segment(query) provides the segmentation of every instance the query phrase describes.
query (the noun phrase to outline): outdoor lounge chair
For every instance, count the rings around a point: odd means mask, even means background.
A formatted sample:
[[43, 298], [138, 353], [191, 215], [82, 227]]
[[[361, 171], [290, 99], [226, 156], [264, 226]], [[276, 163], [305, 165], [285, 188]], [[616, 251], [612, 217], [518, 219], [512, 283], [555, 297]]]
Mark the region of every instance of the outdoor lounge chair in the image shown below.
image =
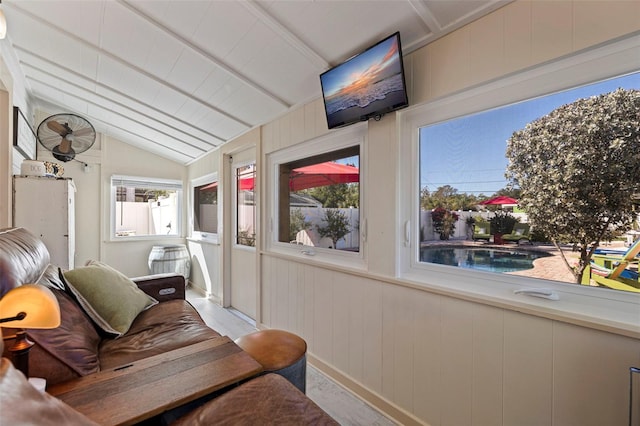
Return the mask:
[[490, 229], [490, 222], [480, 220], [474, 223], [473, 240], [489, 240], [491, 236]]
[[594, 254], [589, 267], [589, 276], [600, 285], [621, 290], [636, 292], [640, 292], [640, 286], [638, 272], [628, 269], [629, 264], [638, 262], [637, 254], [640, 254], [640, 237], [621, 255], [617, 256], [610, 253], [604, 254]]
[[512, 233], [503, 235], [502, 238], [505, 241], [521, 243], [530, 241], [530, 225], [526, 223], [516, 223], [513, 228]]
[[618, 256], [610, 253], [604, 254], [594, 254], [591, 261], [593, 272], [598, 274], [598, 275], [613, 279], [617, 278], [624, 274], [629, 263], [639, 261], [636, 257], [640, 252], [640, 237], [627, 249], [627, 251]]

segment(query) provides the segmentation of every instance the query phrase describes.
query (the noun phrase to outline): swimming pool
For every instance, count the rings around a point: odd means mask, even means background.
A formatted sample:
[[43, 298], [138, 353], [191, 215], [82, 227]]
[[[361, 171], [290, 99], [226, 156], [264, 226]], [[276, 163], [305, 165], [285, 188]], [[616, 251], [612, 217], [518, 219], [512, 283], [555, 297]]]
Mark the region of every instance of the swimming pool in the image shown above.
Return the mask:
[[471, 247], [461, 247], [441, 246], [439, 247], [422, 247], [420, 253], [420, 262], [434, 263], [465, 268], [504, 273], [524, 270], [533, 268], [533, 260], [551, 255], [543, 252], [529, 251], [520, 249]]

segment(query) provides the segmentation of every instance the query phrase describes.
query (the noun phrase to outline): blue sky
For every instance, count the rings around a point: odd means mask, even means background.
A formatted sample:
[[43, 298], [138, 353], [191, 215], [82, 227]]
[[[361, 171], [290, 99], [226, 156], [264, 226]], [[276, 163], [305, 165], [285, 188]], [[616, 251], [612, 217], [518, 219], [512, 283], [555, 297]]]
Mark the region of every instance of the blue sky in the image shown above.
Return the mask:
[[514, 131], [524, 128], [526, 124], [550, 112], [560, 106], [582, 98], [613, 91], [620, 87], [640, 89], [640, 72], [630, 75], [509, 106], [438, 124], [421, 129], [420, 164], [421, 188], [427, 186], [430, 192], [446, 184], [458, 189], [459, 193], [490, 196], [507, 185], [504, 174], [507, 165], [506, 152], [506, 142]]

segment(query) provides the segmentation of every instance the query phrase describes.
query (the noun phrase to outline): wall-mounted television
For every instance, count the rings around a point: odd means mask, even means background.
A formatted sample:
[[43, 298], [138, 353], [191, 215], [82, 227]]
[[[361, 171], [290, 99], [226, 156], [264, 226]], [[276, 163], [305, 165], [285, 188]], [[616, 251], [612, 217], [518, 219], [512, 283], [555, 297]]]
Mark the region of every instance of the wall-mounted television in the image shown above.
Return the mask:
[[378, 118], [385, 114], [408, 106], [408, 101], [403, 66], [400, 33], [396, 32], [360, 53], [323, 73], [320, 76], [326, 115], [329, 129], [345, 126], [360, 121], [365, 121], [371, 118]]

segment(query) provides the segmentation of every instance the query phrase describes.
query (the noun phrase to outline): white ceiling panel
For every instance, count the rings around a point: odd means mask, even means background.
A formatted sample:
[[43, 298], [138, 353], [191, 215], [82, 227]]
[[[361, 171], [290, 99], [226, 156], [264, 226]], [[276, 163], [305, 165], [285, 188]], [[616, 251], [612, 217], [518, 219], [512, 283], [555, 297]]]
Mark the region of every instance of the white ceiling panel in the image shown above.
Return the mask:
[[254, 16], [250, 15], [242, 5], [232, 1], [227, 2], [222, 1], [218, 2], [211, 2], [211, 6], [198, 24], [192, 34], [194, 43], [209, 52], [215, 57], [224, 61], [228, 54], [236, 48], [236, 46], [244, 40], [247, 33], [255, 24], [257, 20]]
[[8, 37], [24, 74], [29, 98], [42, 111], [77, 113], [91, 121], [98, 131], [155, 154], [186, 164], [253, 127], [266, 123], [293, 107], [321, 96], [319, 74], [395, 31], [401, 31], [403, 49], [406, 54], [507, 3], [495, 0], [344, 0], [338, 1], [176, 0], [4, 0], [1, 5], [8, 21]]
[[148, 33], [153, 33], [155, 36], [152, 44], [146, 53], [144, 63], [141, 68], [152, 73], [162, 79], [166, 79], [182, 53], [184, 49], [184, 45], [167, 34], [157, 27]]
[[[150, 105], [150, 100], [154, 98], [162, 86], [162, 84], [140, 73], [123, 69], [121, 75], [126, 77], [126, 84], [123, 84], [118, 87], [101, 82], [97, 88], [98, 93], [116, 93], [137, 101], [142, 105]], [[106, 69], [103, 75], [107, 73]]]
[[136, 14], [130, 12], [130, 10], [118, 2], [110, 1], [106, 1], [104, 20], [102, 31], [101, 42], [99, 46], [102, 50], [118, 57], [123, 61], [139, 67], [144, 63], [154, 43], [157, 31], [142, 18]]
[[[132, 69], [121, 62], [108, 56], [101, 55], [99, 59], [99, 65], [97, 77], [97, 82], [110, 87], [116, 88], [120, 91], [127, 93], [132, 92], [137, 85], [139, 76], [147, 78], [136, 69]], [[158, 90], [161, 85], [158, 83]]]
[[184, 49], [182, 53], [177, 60], [167, 78], [168, 82], [189, 93], [195, 93], [197, 88], [201, 86], [209, 75], [216, 67], [211, 61], [199, 54], [188, 49]]
[[[261, 52], [257, 52], [252, 59], [246, 64], [245, 68], [248, 76], [258, 83], [263, 85], [267, 84], [287, 102], [291, 105], [302, 99], [303, 93], [295, 90], [301, 86], [307, 76], [312, 75], [319, 75], [319, 70], [306, 57], [295, 52], [295, 48], [287, 46], [282, 46], [280, 42], [275, 42], [270, 45], [265, 47]], [[285, 68], [281, 65], [286, 62]]]
[[237, 81], [237, 79], [233, 78], [228, 72], [218, 67], [212, 67], [209, 73], [205, 79], [196, 89], [196, 94], [199, 98], [208, 101], [220, 90], [224, 90], [229, 86], [228, 82], [232, 80]]

